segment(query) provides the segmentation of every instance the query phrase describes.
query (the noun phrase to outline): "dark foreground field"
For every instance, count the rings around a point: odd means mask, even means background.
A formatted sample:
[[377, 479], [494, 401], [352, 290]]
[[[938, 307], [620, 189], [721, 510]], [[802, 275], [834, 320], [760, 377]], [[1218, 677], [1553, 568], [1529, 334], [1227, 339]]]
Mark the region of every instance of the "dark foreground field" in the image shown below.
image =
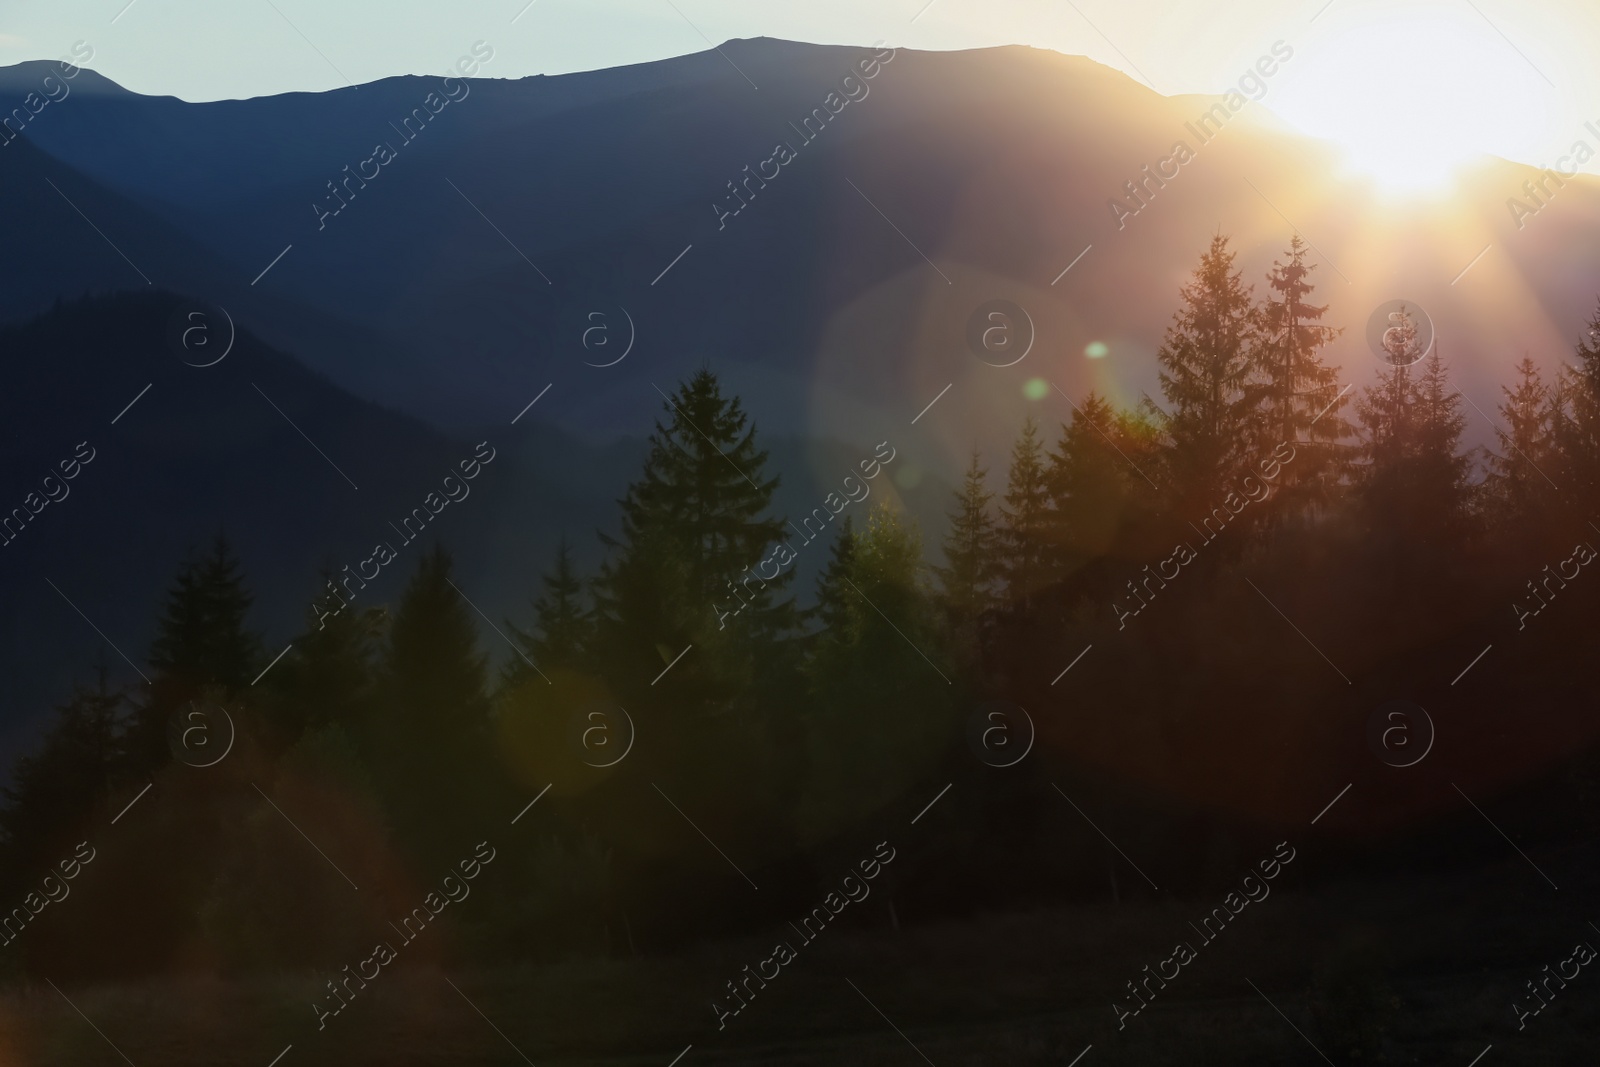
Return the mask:
[[1119, 1033], [1111, 1004], [1146, 963], [1155, 965], [1178, 939], [1200, 944], [1189, 927], [1213, 901], [1149, 901], [1000, 916], [928, 928], [826, 931], [719, 1033], [709, 1002], [730, 976], [771, 951], [766, 939], [711, 944], [668, 958], [577, 960], [559, 965], [457, 973], [415, 968], [384, 973], [319, 1031], [313, 1008], [317, 979], [303, 975], [233, 981], [203, 977], [118, 985], [10, 988], [3, 994], [0, 1063], [82, 1065], [119, 1063], [118, 1050], [133, 1064], [267, 1065], [290, 1045], [280, 1064], [630, 1065], [679, 1064], [891, 1065], [930, 1062], [941, 1067], [1025, 1067], [1036, 1064], [1261, 1065], [1392, 1063], [1468, 1064], [1492, 1044], [1484, 1064], [1592, 1064], [1600, 1019], [1600, 981], [1581, 972], [1519, 1031], [1512, 1000], [1536, 1003], [1523, 985], [1571, 955], [1575, 942], [1600, 942], [1572, 889], [1555, 891], [1512, 853], [1505, 863], [1440, 879], [1343, 883], [1316, 895], [1284, 890], [1250, 906]]

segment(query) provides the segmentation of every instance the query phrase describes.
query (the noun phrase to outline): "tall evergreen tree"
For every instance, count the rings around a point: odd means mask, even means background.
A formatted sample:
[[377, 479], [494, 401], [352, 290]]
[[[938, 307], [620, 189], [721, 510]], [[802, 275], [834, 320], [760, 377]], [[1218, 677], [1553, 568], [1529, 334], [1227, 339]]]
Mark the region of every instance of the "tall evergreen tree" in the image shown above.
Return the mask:
[[1265, 455], [1283, 441], [1295, 445], [1296, 461], [1283, 473], [1284, 504], [1294, 508], [1326, 503], [1344, 473], [1346, 456], [1338, 443], [1353, 431], [1341, 413], [1347, 401], [1341, 394], [1338, 369], [1323, 362], [1321, 351], [1342, 332], [1321, 322], [1329, 307], [1309, 302], [1314, 286], [1307, 280], [1314, 267], [1306, 262], [1307, 247], [1297, 234], [1292, 238], [1287, 261], [1277, 261], [1267, 278], [1270, 290], [1261, 312], [1262, 335], [1256, 349], [1262, 379], [1266, 384], [1264, 435], [1256, 444], [1257, 455]]
[[167, 761], [166, 731], [170, 717], [207, 688], [216, 688], [226, 695], [239, 692], [249, 685], [261, 663], [260, 640], [245, 624], [253, 599], [246, 587], [240, 563], [223, 533], [219, 533], [206, 553], [191, 552], [174, 578], [149, 656], [155, 675], [140, 707], [130, 741], [130, 758], [136, 766], [147, 771]]
[[921, 544], [917, 531], [886, 502], [874, 507], [863, 530], [851, 534], [848, 547], [837, 549], [819, 589], [819, 601], [834, 621], [818, 634], [808, 669], [811, 690], [808, 749], [814, 773], [800, 816], [803, 834], [820, 834], [857, 819], [895, 797], [933, 764], [953, 730], [952, 688], [939, 642], [939, 627], [923, 571]]
[[1489, 455], [1489, 473], [1486, 485], [1498, 519], [1509, 532], [1520, 529], [1525, 522], [1548, 519], [1551, 507], [1557, 503], [1555, 484], [1546, 472], [1559, 470], [1556, 443], [1558, 412], [1557, 398], [1543, 380], [1540, 370], [1526, 355], [1515, 367], [1517, 377], [1515, 387], [1501, 386], [1504, 399], [1499, 407], [1500, 423], [1495, 429], [1499, 449]]
[[580, 669], [592, 647], [592, 621], [584, 603], [584, 585], [572, 562], [570, 545], [564, 536], [559, 541], [553, 570], [542, 577], [542, 593], [534, 601], [534, 627], [530, 633], [507, 621], [508, 628], [523, 654], [510, 657], [503, 669], [503, 683], [512, 688], [539, 677], [538, 672], [561, 668]]
[[1021, 435], [1013, 448], [1007, 487], [1001, 508], [1000, 541], [1002, 548], [1001, 565], [1006, 598], [1011, 606], [1027, 613], [1033, 596], [1051, 579], [1050, 566], [1053, 558], [1049, 549], [1051, 532], [1050, 498], [1043, 452], [1036, 420], [1030, 415], [1025, 420]]
[[857, 617], [855, 606], [858, 600], [849, 590], [845, 579], [851, 576], [859, 536], [854, 529], [852, 517], [847, 515], [836, 532], [828, 561], [816, 584], [817, 602], [809, 613], [821, 622], [819, 635], [829, 635], [828, 640], [853, 640], [853, 622]]
[[486, 694], [486, 660], [478, 646], [478, 633], [472, 609], [452, 582], [452, 557], [437, 544], [424, 553], [394, 612], [383, 662], [379, 711], [374, 724], [379, 778], [402, 830], [419, 830], [424, 841], [443, 813], [471, 806], [472, 799], [481, 797], [488, 750], [489, 703]]
[[[618, 682], [621, 692], [639, 694], [680, 649], [691, 643], [704, 652], [692, 666], [674, 672], [670, 689], [691, 703], [722, 704], [747, 690], [757, 659], [793, 632], [799, 617], [786, 591], [795, 573], [779, 560], [793, 557], [793, 550], [782, 547], [791, 528], [768, 512], [779, 479], [763, 474], [768, 454], [756, 445], [755, 429], [737, 399], [725, 399], [713, 374], [702, 369], [664, 403], [665, 420], [657, 422], [642, 473], [623, 496], [620, 536], [601, 538], [611, 551], [594, 586], [597, 640], [606, 651], [607, 674]], [[833, 511], [825, 507], [802, 520], [814, 534], [832, 519]]]
[[1460, 393], [1450, 384], [1447, 367], [1436, 345], [1433, 353], [1424, 360], [1416, 391], [1416, 459], [1418, 463], [1417, 500], [1423, 507], [1431, 509], [1440, 526], [1449, 532], [1459, 533], [1472, 503], [1469, 482], [1472, 461], [1470, 456], [1459, 449], [1466, 423]]
[[1414, 352], [1414, 336], [1407, 331], [1408, 320], [1403, 316], [1390, 341], [1398, 355], [1395, 364], [1381, 371], [1378, 385], [1368, 388], [1356, 406], [1362, 426], [1362, 451], [1366, 461], [1360, 473], [1360, 490], [1368, 521], [1382, 545], [1389, 545], [1391, 562], [1401, 574], [1412, 560], [1440, 560], [1439, 549], [1446, 544], [1460, 549], [1471, 519], [1470, 456], [1459, 449], [1465, 425], [1459, 393], [1449, 384], [1447, 367], [1436, 347], [1423, 361], [1416, 376], [1404, 359]]
[[1216, 235], [1189, 283], [1179, 291], [1184, 305], [1176, 314], [1158, 354], [1160, 386], [1167, 405], [1164, 415], [1165, 429], [1170, 439], [1169, 468], [1174, 476], [1181, 506], [1185, 511], [1210, 508], [1251, 459], [1247, 453], [1261, 437], [1257, 419], [1264, 392], [1255, 378], [1260, 359], [1261, 316], [1252, 299], [1252, 290], [1233, 267], [1235, 257], [1225, 237]]
[[1557, 405], [1554, 430], [1560, 457], [1560, 473], [1550, 472], [1553, 479], [1563, 487], [1570, 499], [1587, 502], [1600, 498], [1600, 309], [1587, 324], [1586, 340], [1580, 340], [1575, 347], [1576, 362], [1564, 367], [1557, 385]]
[[951, 525], [944, 544], [946, 565], [935, 569], [940, 581], [946, 605], [958, 625], [974, 620], [996, 603], [996, 584], [1000, 577], [998, 530], [992, 510], [993, 495], [985, 486], [986, 471], [981, 467], [979, 454], [975, 448], [961, 488], [955, 495], [955, 511], [949, 515]]
[[1047, 484], [1051, 502], [1052, 546], [1061, 570], [1073, 571], [1087, 561], [1108, 553], [1120, 531], [1153, 490], [1133, 453], [1148, 453], [1154, 429], [1136, 413], [1116, 413], [1105, 399], [1091, 392], [1062, 428], [1061, 435], [1048, 460]]
[[253, 668], [259, 667], [260, 641], [244, 625], [254, 597], [246, 590], [239, 560], [224, 535], [219, 533], [208, 553], [191, 555], [177, 574], [150, 655], [150, 662], [163, 678], [188, 686], [216, 685], [233, 691], [250, 683]]
[[[6, 870], [30, 881], [68, 851], [85, 831], [91, 814], [100, 808], [123, 760], [127, 702], [124, 692], [110, 683], [110, 671], [102, 658], [93, 686], [77, 684], [70, 699], [56, 707], [54, 718], [38, 753], [20, 758], [3, 793], [7, 804], [0, 812], [0, 833], [3, 837]], [[17, 879], [0, 878], [10, 888]]]
[[[292, 743], [303, 731], [337, 724], [353, 736], [363, 736], [371, 726], [375, 708], [379, 648], [388, 621], [384, 607], [347, 608], [334, 614], [322, 613], [314, 607], [307, 610], [305, 630], [291, 643], [291, 650], [266, 679], [276, 696], [277, 716], [285, 734], [284, 743]], [[332, 570], [323, 570], [324, 585], [334, 577]]]

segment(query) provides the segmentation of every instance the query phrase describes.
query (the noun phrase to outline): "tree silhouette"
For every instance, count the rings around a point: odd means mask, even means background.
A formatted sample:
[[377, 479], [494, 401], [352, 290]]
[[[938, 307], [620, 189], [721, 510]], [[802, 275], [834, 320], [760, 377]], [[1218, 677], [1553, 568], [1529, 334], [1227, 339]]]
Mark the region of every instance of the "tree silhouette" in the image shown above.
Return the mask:
[[127, 708], [125, 692], [111, 684], [109, 669], [103, 658], [96, 669], [93, 685], [76, 685], [70, 698], [55, 708], [54, 718], [37, 753], [20, 758], [12, 772], [10, 785], [4, 788], [5, 806], [0, 812], [0, 833], [3, 837], [6, 877], [0, 880], [9, 889], [47, 869], [85, 835], [91, 815], [104, 803], [108, 788], [119, 774], [124, 761]]
[[1217, 234], [1202, 257], [1191, 281], [1179, 291], [1184, 306], [1176, 313], [1158, 353], [1160, 387], [1165, 400], [1164, 427], [1170, 441], [1169, 466], [1175, 477], [1180, 506], [1184, 511], [1205, 510], [1220, 498], [1225, 488], [1250, 461], [1249, 451], [1261, 437], [1257, 419], [1265, 390], [1257, 380], [1263, 319], [1252, 298], [1252, 291], [1233, 268], [1235, 254], [1229, 250], [1227, 238]]
[[979, 453], [974, 449], [961, 489], [955, 492], [955, 510], [949, 515], [950, 527], [944, 542], [946, 565], [934, 569], [941, 583], [943, 597], [957, 628], [968, 627], [997, 602], [997, 585], [1000, 575], [998, 528], [992, 510], [993, 495], [985, 486], [986, 471], [981, 467]]
[[378, 709], [372, 723], [379, 781], [400, 830], [414, 832], [423, 845], [447, 846], [446, 812], [482, 802], [487, 784], [482, 770], [490, 764], [488, 738], [489, 703], [486, 694], [486, 661], [478, 646], [478, 631], [471, 608], [452, 582], [452, 558], [440, 544], [425, 551], [395, 610], [383, 659]]
[[502, 671], [502, 686], [513, 688], [540, 677], [539, 672], [559, 668], [578, 669], [586, 663], [593, 646], [593, 622], [584, 604], [584, 584], [573, 566], [570, 546], [564, 535], [559, 541], [553, 570], [542, 577], [542, 592], [534, 601], [534, 628], [527, 632], [508, 621], [507, 625], [522, 654], [509, 657]]
[[1346, 458], [1339, 442], [1353, 431], [1341, 413], [1348, 400], [1341, 394], [1337, 369], [1324, 363], [1320, 352], [1340, 334], [1340, 329], [1320, 324], [1329, 307], [1308, 302], [1314, 287], [1307, 279], [1315, 266], [1306, 262], [1307, 247], [1297, 234], [1291, 240], [1287, 261], [1277, 261], [1267, 278], [1270, 291], [1261, 310], [1261, 338], [1256, 350], [1266, 387], [1264, 427], [1270, 427], [1256, 443], [1255, 455], [1266, 456], [1281, 442], [1290, 442], [1296, 449], [1296, 461], [1284, 470], [1276, 508], [1279, 512], [1327, 504], [1345, 472]]
[[[652, 679], [688, 644], [705, 651], [683, 670], [674, 669], [670, 686], [652, 695], [672, 694], [707, 711], [747, 692], [757, 657], [794, 632], [798, 619], [792, 599], [784, 595], [795, 573], [779, 561], [795, 554], [786, 544], [787, 525], [768, 513], [778, 478], [764, 476], [767, 453], [757, 447], [754, 429], [737, 400], [724, 399], [714, 375], [703, 369], [664, 403], [665, 422], [657, 421], [641, 476], [630, 485], [621, 502], [621, 535], [601, 537], [610, 552], [594, 585], [597, 640], [607, 650], [606, 672], [622, 693], [644, 697]], [[807, 534], [818, 535], [844, 505], [841, 497], [802, 519]]]
[[138, 711], [129, 746], [133, 765], [147, 772], [167, 760], [166, 731], [171, 716], [209, 687], [229, 695], [249, 686], [261, 661], [259, 638], [245, 626], [253, 599], [246, 587], [241, 566], [226, 537], [219, 532], [207, 553], [191, 552], [174, 578], [149, 656], [156, 675]]
[[1515, 387], [1501, 386], [1504, 398], [1498, 409], [1501, 423], [1494, 428], [1499, 450], [1490, 453], [1486, 489], [1497, 519], [1508, 531], [1524, 528], [1524, 524], [1549, 521], [1560, 500], [1547, 471], [1561, 472], [1556, 437], [1560, 403], [1531, 359], [1525, 356], [1515, 366]]
[[1006, 599], [1012, 608], [1027, 615], [1033, 597], [1050, 579], [1050, 565], [1053, 558], [1049, 552], [1051, 517], [1043, 449], [1036, 421], [1031, 415], [1025, 419], [1021, 435], [1013, 448], [1007, 486], [1001, 507], [1000, 541], [1002, 546], [1001, 565]]

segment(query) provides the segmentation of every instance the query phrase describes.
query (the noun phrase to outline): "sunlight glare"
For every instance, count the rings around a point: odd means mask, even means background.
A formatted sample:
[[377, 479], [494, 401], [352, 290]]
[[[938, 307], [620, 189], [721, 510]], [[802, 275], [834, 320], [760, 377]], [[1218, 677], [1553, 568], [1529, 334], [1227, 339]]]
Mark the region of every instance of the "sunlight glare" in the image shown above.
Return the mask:
[[1333, 140], [1344, 148], [1348, 165], [1392, 193], [1442, 192], [1460, 166], [1485, 154], [1536, 159], [1561, 132], [1551, 128], [1557, 96], [1536, 68], [1468, 6], [1459, 11], [1405, 7], [1363, 16], [1359, 22], [1336, 28], [1330, 25], [1318, 39], [1307, 44], [1278, 95], [1268, 103], [1274, 111], [1309, 134]]

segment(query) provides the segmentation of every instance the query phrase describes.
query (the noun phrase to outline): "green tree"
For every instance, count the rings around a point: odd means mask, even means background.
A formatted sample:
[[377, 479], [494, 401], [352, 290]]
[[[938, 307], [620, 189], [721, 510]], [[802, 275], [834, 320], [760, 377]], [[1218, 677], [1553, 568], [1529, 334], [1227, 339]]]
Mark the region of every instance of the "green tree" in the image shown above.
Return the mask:
[[950, 515], [950, 528], [944, 543], [946, 566], [934, 568], [940, 581], [946, 606], [958, 627], [969, 624], [995, 605], [1000, 574], [998, 528], [992, 510], [993, 495], [985, 486], [986, 471], [981, 467], [979, 454], [975, 448], [960, 491], [955, 492], [955, 509]]
[[260, 660], [260, 642], [244, 623], [254, 599], [246, 588], [239, 560], [224, 535], [219, 533], [208, 553], [191, 555], [177, 573], [150, 654], [150, 662], [162, 678], [193, 688], [211, 684], [236, 691], [249, 683]]
[[219, 533], [206, 553], [191, 551], [174, 578], [149, 656], [155, 676], [138, 711], [129, 746], [129, 757], [138, 771], [147, 772], [167, 761], [166, 730], [171, 716], [206, 689], [214, 688], [229, 696], [249, 686], [261, 664], [260, 640], [245, 624], [253, 599], [246, 587], [241, 565], [225, 536]]
[[885, 502], [874, 507], [864, 528], [838, 546], [819, 588], [819, 600], [834, 621], [818, 634], [809, 666], [811, 696], [807, 748], [813, 773], [799, 814], [803, 837], [822, 836], [898, 797], [934, 765], [954, 729], [952, 689], [940, 643], [936, 607], [925, 580], [920, 535]]
[[1048, 458], [1047, 483], [1051, 503], [1052, 543], [1058, 556], [1058, 568], [1069, 574], [1087, 562], [1108, 553], [1122, 530], [1152, 503], [1153, 486], [1141, 472], [1153, 449], [1155, 428], [1137, 412], [1116, 413], [1105, 399], [1092, 392], [1076, 407], [1071, 421], [1062, 426], [1060, 438]]
[[579, 669], [585, 664], [593, 643], [593, 622], [584, 603], [584, 585], [572, 562], [570, 545], [564, 536], [559, 541], [553, 570], [542, 577], [542, 593], [533, 600], [534, 624], [532, 631], [524, 631], [508, 620], [507, 625], [522, 654], [510, 657], [503, 669], [503, 686], [516, 687], [540, 677], [539, 672], [560, 668]]
[[[852, 635], [858, 599], [848, 588], [846, 580], [851, 576], [855, 553], [859, 543], [859, 536], [854, 529], [852, 517], [846, 516], [837, 531], [831, 546], [829, 559], [816, 584], [817, 602], [809, 613], [821, 622], [820, 633], [834, 639], [844, 635]], [[854, 640], [853, 635], [844, 640]]]
[[1021, 435], [1013, 448], [1007, 486], [1000, 510], [1000, 561], [1006, 598], [1012, 608], [1027, 614], [1033, 598], [1050, 580], [1053, 557], [1050, 547], [1052, 521], [1044, 455], [1036, 421], [1031, 415], [1025, 419]]
[[125, 692], [111, 685], [109, 668], [102, 659], [93, 685], [77, 684], [70, 698], [55, 708], [54, 718], [37, 753], [22, 757], [12, 770], [11, 783], [2, 790], [6, 803], [0, 811], [0, 832], [4, 841], [8, 885], [18, 879], [31, 880], [70, 850], [86, 831], [91, 815], [101, 807], [122, 763], [127, 711]]
[[[787, 591], [794, 571], [782, 561], [794, 555], [785, 540], [789, 527], [768, 512], [779, 478], [764, 475], [767, 453], [756, 445], [755, 429], [737, 399], [725, 399], [713, 374], [703, 369], [664, 403], [665, 421], [657, 421], [642, 473], [623, 496], [620, 536], [601, 536], [610, 553], [594, 585], [596, 634], [610, 676], [622, 693], [655, 698], [674, 692], [682, 703], [710, 710], [748, 693], [760, 658], [793, 632], [799, 618]], [[702, 654], [674, 669], [668, 687], [646, 695], [653, 677], [690, 643]], [[802, 520], [821, 529], [834, 517], [830, 504]]]
[[[271, 715], [283, 733], [281, 743], [291, 744], [305, 731], [337, 725], [352, 737], [365, 736], [373, 722], [378, 674], [378, 656], [388, 617], [384, 607], [347, 608], [336, 613], [319, 612], [314, 606], [306, 611], [306, 629], [291, 642], [291, 650], [264, 680], [273, 693]], [[323, 569], [324, 583], [333, 579], [331, 570]]]
[[441, 545], [425, 551], [394, 612], [382, 666], [379, 709], [372, 725], [378, 757], [378, 778], [402, 831], [418, 830], [423, 841], [444, 819], [483, 801], [488, 754], [489, 703], [486, 694], [486, 660], [478, 647], [478, 634], [472, 610], [451, 579], [452, 559]]
[[[593, 585], [596, 659], [611, 698], [658, 742], [630, 756], [629, 778], [642, 792], [614, 811], [619, 832], [635, 833], [639, 807], [663, 808], [649, 783], [655, 783], [686, 811], [698, 812], [704, 831], [728, 849], [755, 856], [779, 847], [770, 830], [794, 791], [799, 707], [802, 696], [797, 608], [789, 594], [797, 552], [789, 540], [821, 536], [847, 504], [836, 493], [793, 526], [771, 515], [772, 496], [780, 481], [766, 474], [767, 453], [758, 446], [755, 427], [736, 398], [724, 397], [713, 373], [702, 369], [664, 401], [640, 475], [623, 495], [619, 534], [601, 537], [609, 552]], [[742, 797], [741, 804], [726, 805], [729, 795]]]

